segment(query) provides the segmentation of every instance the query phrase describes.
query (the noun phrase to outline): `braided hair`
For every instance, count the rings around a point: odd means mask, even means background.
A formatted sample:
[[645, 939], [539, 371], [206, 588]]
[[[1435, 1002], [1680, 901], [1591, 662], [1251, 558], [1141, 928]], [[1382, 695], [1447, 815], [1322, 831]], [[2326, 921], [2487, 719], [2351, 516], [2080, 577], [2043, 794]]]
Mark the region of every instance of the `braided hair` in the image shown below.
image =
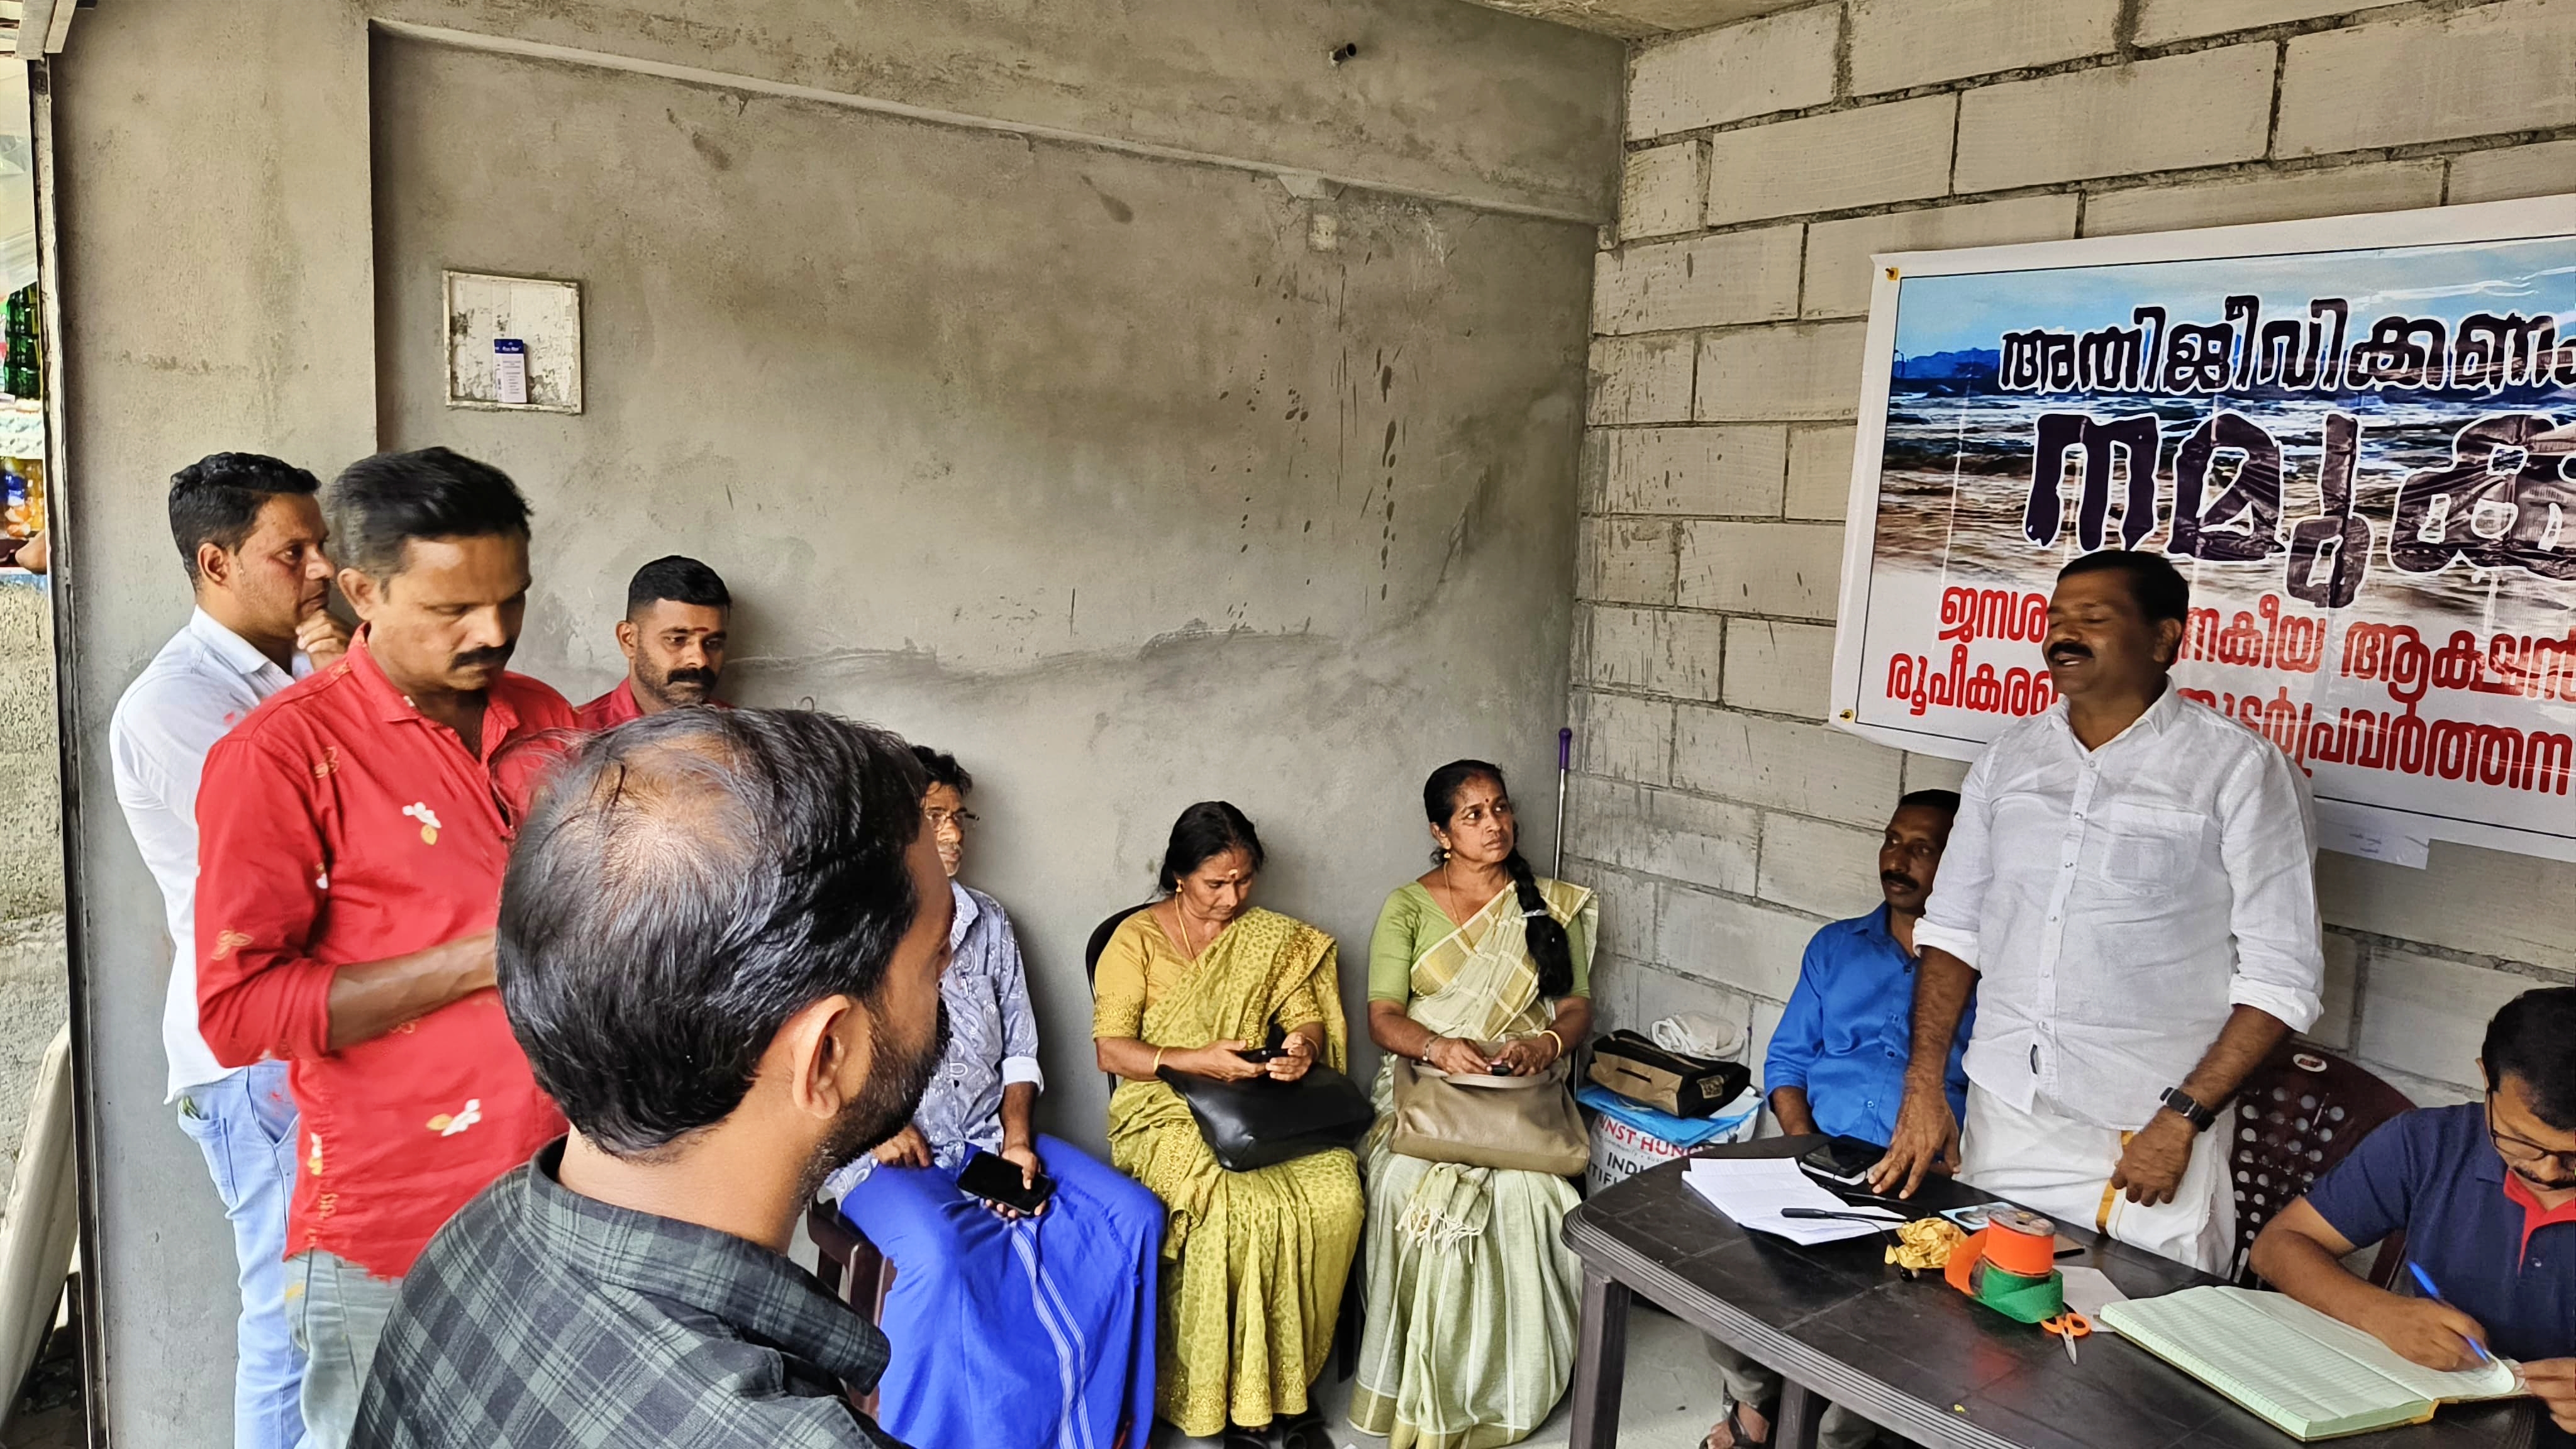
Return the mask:
[[[1515, 833], [1514, 848], [1503, 863], [1513, 882], [1524, 919], [1527, 945], [1538, 970], [1538, 992], [1544, 998], [1561, 998], [1573, 989], [1573, 967], [1570, 943], [1564, 926], [1551, 914], [1532, 868], [1520, 851]], [[1458, 793], [1473, 779], [1491, 779], [1499, 791], [1509, 792], [1500, 768], [1482, 760], [1460, 759], [1433, 771], [1424, 788], [1424, 804], [1428, 822], [1445, 829], [1454, 815]], [[1435, 852], [1435, 859], [1445, 861], [1447, 851]]]

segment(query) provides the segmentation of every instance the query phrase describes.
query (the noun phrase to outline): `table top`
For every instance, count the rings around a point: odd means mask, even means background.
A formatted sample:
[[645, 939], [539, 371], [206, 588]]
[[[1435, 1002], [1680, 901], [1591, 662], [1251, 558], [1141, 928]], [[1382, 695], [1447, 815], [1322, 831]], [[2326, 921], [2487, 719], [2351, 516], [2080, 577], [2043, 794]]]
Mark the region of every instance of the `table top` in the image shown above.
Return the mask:
[[[1688, 1188], [1680, 1160], [1647, 1170], [1594, 1196], [1565, 1219], [1564, 1240], [1589, 1266], [1794, 1380], [1919, 1443], [1974, 1449], [2151, 1449], [2187, 1445], [2218, 1449], [2282, 1449], [2297, 1442], [2191, 1377], [2104, 1329], [2078, 1341], [2080, 1363], [2068, 1364], [2061, 1340], [2003, 1317], [1948, 1287], [1935, 1273], [1910, 1282], [1883, 1260], [1884, 1234], [1806, 1248], [1737, 1227]], [[2534, 1442], [2536, 1416], [2524, 1401], [2444, 1408], [2432, 1422], [2336, 1441], [2360, 1449], [2520, 1449]], [[2059, 1264], [2095, 1266], [2130, 1297], [2146, 1297], [2221, 1280], [2074, 1225], [2060, 1232], [2088, 1250]], [[1946, 1178], [1930, 1181], [1907, 1207], [1929, 1212], [1993, 1199]], [[1822, 1138], [1777, 1138], [1704, 1152], [1708, 1156], [1795, 1156]]]

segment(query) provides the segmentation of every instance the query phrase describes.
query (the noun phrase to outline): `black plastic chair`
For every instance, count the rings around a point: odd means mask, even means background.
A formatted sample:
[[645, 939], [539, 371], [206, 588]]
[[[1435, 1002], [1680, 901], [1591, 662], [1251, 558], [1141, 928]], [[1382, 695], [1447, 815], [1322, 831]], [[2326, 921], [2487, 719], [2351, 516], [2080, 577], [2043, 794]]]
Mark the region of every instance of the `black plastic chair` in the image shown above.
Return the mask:
[[[2255, 1070], [2240, 1089], [2229, 1167], [2238, 1212], [2231, 1277], [2242, 1286], [2261, 1286], [2249, 1262], [2253, 1240], [2267, 1221], [2306, 1193], [2314, 1181], [2343, 1160], [2370, 1132], [2415, 1105], [2402, 1092], [2363, 1068], [2316, 1046], [2289, 1040]], [[2403, 1265], [2405, 1236], [2402, 1230], [2382, 1240], [2368, 1276], [2377, 1287], [2390, 1287]]]

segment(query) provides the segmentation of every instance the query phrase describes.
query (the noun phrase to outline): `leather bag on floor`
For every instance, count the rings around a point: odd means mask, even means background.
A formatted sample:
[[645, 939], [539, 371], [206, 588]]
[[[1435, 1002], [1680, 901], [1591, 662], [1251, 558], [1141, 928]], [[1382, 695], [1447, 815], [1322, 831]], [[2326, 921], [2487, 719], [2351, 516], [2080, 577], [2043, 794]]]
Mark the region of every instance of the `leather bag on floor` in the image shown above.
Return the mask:
[[1375, 1115], [1366, 1093], [1344, 1073], [1316, 1062], [1295, 1082], [1283, 1082], [1265, 1075], [1229, 1082], [1187, 1074], [1166, 1066], [1157, 1075], [1182, 1097], [1220, 1168], [1242, 1173], [1331, 1149], [1349, 1147], [1371, 1124]]
[[[1398, 1056], [1390, 1059], [1395, 1111], [1389, 1146], [1396, 1152], [1431, 1161], [1570, 1176], [1584, 1172], [1589, 1160], [1589, 1141], [1567, 1085], [1567, 1063], [1561, 1059], [1539, 1073], [1527, 1076], [1453, 1076]], [[1477, 1050], [1490, 1056], [1493, 1049], [1480, 1044]]]

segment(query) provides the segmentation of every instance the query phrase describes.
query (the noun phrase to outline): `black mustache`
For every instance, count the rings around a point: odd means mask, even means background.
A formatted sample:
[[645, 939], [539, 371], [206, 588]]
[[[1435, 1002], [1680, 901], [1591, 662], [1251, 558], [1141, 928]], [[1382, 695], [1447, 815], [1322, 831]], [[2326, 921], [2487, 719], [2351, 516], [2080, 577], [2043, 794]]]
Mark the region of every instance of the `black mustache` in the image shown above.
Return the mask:
[[1884, 872], [1881, 877], [1883, 885], [1920, 889], [1919, 884], [1910, 877], [1898, 872]]
[[719, 676], [715, 670], [696, 668], [683, 668], [670, 671], [666, 676], [666, 683], [695, 683], [710, 691], [717, 685]]
[[2048, 647], [2045, 652], [2047, 658], [2053, 661], [2062, 658], [2090, 659], [2094, 657], [2093, 651], [2087, 646], [2074, 641], [2064, 641]]
[[468, 651], [454, 656], [451, 667], [457, 669], [491, 666], [496, 667], [506, 665], [515, 651], [510, 645]]

